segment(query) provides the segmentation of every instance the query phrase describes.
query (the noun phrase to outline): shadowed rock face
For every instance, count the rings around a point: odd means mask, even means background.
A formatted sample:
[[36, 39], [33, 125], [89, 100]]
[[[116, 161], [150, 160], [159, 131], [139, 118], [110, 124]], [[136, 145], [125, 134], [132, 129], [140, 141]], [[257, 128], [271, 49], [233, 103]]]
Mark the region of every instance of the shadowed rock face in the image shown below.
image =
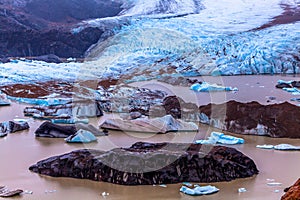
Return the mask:
[[299, 200], [300, 198], [300, 179], [298, 179], [298, 180], [295, 184], [290, 187], [285, 189], [284, 191], [287, 192], [283, 195], [285, 196], [282, 196], [281, 200]]
[[267, 105], [262, 105], [257, 102], [243, 103], [238, 102], [234, 101], [230, 101], [224, 104], [209, 104], [205, 106], [200, 106], [199, 110], [200, 114], [200, 122], [212, 125], [212, 126], [235, 133], [246, 134], [261, 135], [273, 137], [277, 137], [300, 138], [300, 107], [291, 104], [287, 102], [279, 104]]
[[106, 152], [102, 151], [82, 149], [58, 156], [55, 156], [41, 161], [29, 168], [31, 171], [45, 175], [56, 177], [69, 177], [94, 180], [126, 185], [140, 185], [163, 184], [177, 183], [185, 181], [202, 182], [230, 181], [239, 178], [250, 177], [258, 173], [255, 163], [251, 159], [235, 149], [222, 146], [208, 146], [212, 149], [207, 153], [201, 152], [202, 146], [205, 150], [205, 146], [195, 144], [149, 143], [138, 142], [134, 144], [129, 148], [117, 148]]
[[21, 0], [17, 1], [5, 0], [0, 0], [0, 57], [17, 56], [35, 56], [53, 54], [63, 58], [74, 57], [80, 58], [91, 45], [97, 42], [103, 33], [103, 31], [97, 28], [88, 28], [77, 34], [71, 34], [72, 27], [83, 20], [115, 16], [122, 10], [121, 4], [115, 1], [99, 0], [87, 0], [83, 1], [79, 0]]

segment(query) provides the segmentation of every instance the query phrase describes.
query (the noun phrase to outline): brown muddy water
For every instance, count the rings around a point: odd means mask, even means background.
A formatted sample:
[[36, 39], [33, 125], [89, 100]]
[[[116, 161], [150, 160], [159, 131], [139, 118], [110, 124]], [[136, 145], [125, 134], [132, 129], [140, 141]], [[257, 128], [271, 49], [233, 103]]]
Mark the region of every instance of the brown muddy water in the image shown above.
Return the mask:
[[[17, 188], [32, 191], [32, 194], [24, 194], [13, 199], [31, 200], [58, 199], [68, 199], [77, 200], [86, 199], [91, 200], [102, 199], [123, 200], [141, 199], [145, 200], [152, 199], [201, 199], [222, 200], [233, 199], [270, 200], [279, 199], [283, 194], [283, 189], [294, 183], [300, 176], [300, 152], [286, 152], [257, 149], [256, 144], [270, 144], [289, 143], [295, 145], [300, 145], [300, 139], [279, 139], [257, 136], [234, 135], [245, 139], [245, 144], [233, 146], [254, 160], [260, 172], [256, 177], [220, 183], [209, 183], [218, 187], [220, 191], [213, 195], [197, 197], [190, 197], [179, 192], [180, 184], [173, 184], [166, 187], [154, 186], [123, 186], [105, 183], [67, 178], [54, 178], [43, 176], [28, 171], [29, 166], [44, 158], [82, 148], [93, 148], [101, 150], [107, 150], [117, 147], [127, 147], [138, 141], [161, 142], [167, 141], [176, 142], [191, 142], [209, 135], [212, 129], [201, 124], [199, 133], [170, 133], [163, 135], [139, 134], [135, 133], [111, 132], [108, 137], [98, 137], [98, 143], [88, 144], [66, 144], [63, 139], [35, 138], [34, 132], [42, 121], [30, 119], [31, 130], [10, 134], [4, 138], [0, 138], [0, 185], [5, 185], [12, 189]], [[227, 86], [236, 86], [240, 90], [235, 93], [228, 92], [208, 93], [195, 93], [184, 87], [176, 87], [153, 81], [140, 83], [136, 85], [152, 88], [164, 89], [170, 93], [181, 96], [184, 100], [196, 102], [200, 105], [212, 102], [218, 103], [233, 99], [244, 102], [255, 100], [265, 104], [269, 95], [277, 98], [270, 103], [276, 103], [289, 100], [293, 95], [275, 88], [276, 81], [280, 79], [289, 80], [294, 79], [300, 81], [300, 77], [282, 76], [235, 76], [233, 77], [200, 77], [206, 81], [223, 83]], [[12, 106], [0, 108], [0, 121], [11, 120], [17, 118], [23, 118], [23, 109], [25, 105], [13, 103]], [[273, 187], [267, 185], [267, 179], [272, 179], [283, 184], [281, 186]], [[93, 124], [100, 124], [103, 118], [91, 120]], [[237, 190], [242, 187], [246, 188], [247, 192], [238, 194]], [[103, 197], [101, 192], [107, 192], [110, 196]]]

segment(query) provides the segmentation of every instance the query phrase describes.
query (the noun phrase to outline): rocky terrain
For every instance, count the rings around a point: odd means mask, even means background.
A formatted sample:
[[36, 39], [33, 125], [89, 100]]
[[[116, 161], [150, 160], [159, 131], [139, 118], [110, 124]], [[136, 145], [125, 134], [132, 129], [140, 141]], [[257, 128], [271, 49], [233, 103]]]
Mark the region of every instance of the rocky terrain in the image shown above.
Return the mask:
[[284, 191], [287, 192], [282, 196], [281, 200], [299, 200], [300, 198], [300, 179], [298, 179], [296, 183], [290, 187], [285, 189]]
[[74, 57], [78, 58], [82, 57], [87, 49], [93, 44], [97, 42], [104, 32], [98, 28], [88, 28], [77, 34], [70, 32], [75, 25], [83, 20], [106, 17], [115, 16], [121, 11], [121, 4], [116, 1], [94, 0], [83, 1], [77, 0], [74, 1], [62, 0], [0, 0], [0, 58], [9, 57], [15, 57], [19, 56], [23, 57], [34, 56], [38, 56], [48, 54], [54, 54], [63, 58]]
[[285, 102], [280, 104], [266, 105], [262, 105], [257, 102], [242, 103], [234, 101], [230, 101], [224, 104], [209, 104], [205, 106], [200, 106], [199, 110], [200, 114], [200, 122], [204, 123], [209, 124], [217, 128], [235, 133], [257, 135], [261, 135], [275, 137], [300, 138], [299, 130], [300, 126], [300, 108], [292, 104]]
[[32, 172], [55, 177], [69, 177], [94, 180], [126, 185], [145, 185], [160, 184], [177, 183], [186, 181], [199, 182], [206, 182], [229, 181], [239, 178], [244, 178], [259, 174], [255, 164], [251, 159], [235, 149], [222, 146], [211, 146], [211, 151], [206, 153], [201, 151], [201, 145], [191, 144], [153, 143], [147, 143], [139, 142], [134, 144], [129, 148], [117, 148], [107, 152], [96, 150], [88, 150], [86, 149], [78, 150], [62, 155], [56, 156], [40, 161], [29, 168]]

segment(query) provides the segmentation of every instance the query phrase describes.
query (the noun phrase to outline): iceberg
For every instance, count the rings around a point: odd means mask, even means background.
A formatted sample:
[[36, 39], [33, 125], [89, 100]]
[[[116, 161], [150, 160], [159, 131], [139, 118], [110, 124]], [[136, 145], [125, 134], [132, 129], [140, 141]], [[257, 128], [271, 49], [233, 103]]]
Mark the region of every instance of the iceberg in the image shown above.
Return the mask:
[[15, 132], [24, 130], [29, 129], [29, 124], [26, 122], [17, 122], [11, 121], [8, 121], [0, 123], [0, 137], [4, 137], [5, 136], [9, 133], [13, 133]]
[[196, 83], [191, 86], [190, 89], [194, 91], [201, 92], [207, 92], [224, 91], [238, 91], [238, 90], [235, 86], [234, 88], [230, 87], [227, 87], [215, 84], [211, 84], [206, 82], [201, 82], [203, 83]]
[[75, 133], [76, 134], [70, 136], [65, 139], [66, 142], [71, 143], [88, 143], [92, 142], [97, 141], [97, 139], [94, 135], [94, 134], [89, 131], [81, 129], [79, 130]]
[[284, 144], [272, 145], [268, 145], [264, 144], [266, 145], [259, 145], [255, 146], [258, 148], [265, 149], [272, 149], [284, 151], [298, 151], [300, 150], [300, 146], [296, 146], [289, 144]]
[[198, 127], [195, 123], [191, 122], [187, 122], [177, 119], [176, 119], [170, 115], [167, 115], [163, 117], [154, 118], [152, 119], [144, 118], [132, 120], [112, 119], [108, 119], [103, 122], [100, 126], [102, 129], [109, 129], [123, 131], [141, 132], [146, 133], [159, 133], [176, 132], [180, 131], [181, 132], [196, 132], [198, 131]]
[[87, 124], [89, 123], [89, 119], [82, 119], [74, 118], [70, 118], [68, 119], [51, 119], [51, 122], [55, 124], [75, 124], [80, 123]]
[[300, 90], [296, 88], [283, 88], [283, 90], [288, 92], [292, 94], [293, 95], [300, 95]]
[[180, 188], [180, 192], [193, 196], [195, 196], [206, 195], [215, 193], [219, 191], [219, 189], [214, 186], [209, 185], [207, 186], [203, 186], [195, 185], [193, 189], [189, 188], [190, 187], [183, 186]]
[[196, 140], [195, 143], [198, 144], [225, 144], [229, 145], [240, 144], [244, 144], [244, 139], [228, 135], [223, 134], [225, 133], [215, 132], [211, 132], [210, 138], [209, 136], [207, 140]]
[[37, 105], [44, 106], [49, 106], [64, 105], [70, 103], [71, 103], [72, 100], [69, 98], [53, 98], [41, 99], [29, 98], [17, 97], [7, 96], [8, 99], [22, 103]]

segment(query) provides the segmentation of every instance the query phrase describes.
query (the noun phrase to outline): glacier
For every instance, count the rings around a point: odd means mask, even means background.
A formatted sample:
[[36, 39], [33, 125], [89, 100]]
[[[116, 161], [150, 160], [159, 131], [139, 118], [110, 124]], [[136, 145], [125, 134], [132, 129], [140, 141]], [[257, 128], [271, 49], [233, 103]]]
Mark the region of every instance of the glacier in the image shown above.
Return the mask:
[[166, 74], [176, 76], [181, 75], [186, 76], [217, 75], [288, 74], [300, 73], [300, 21], [287, 24], [281, 24], [263, 29], [257, 29], [270, 21], [275, 17], [281, 15], [284, 11], [283, 5], [287, 5], [291, 8], [300, 6], [299, 0], [220, 0], [216, 1], [204, 0], [152, 0], [148, 1], [138, 0], [132, 0], [128, 1], [118, 0], [124, 3], [123, 10], [118, 16], [84, 21], [71, 31], [75, 34], [87, 27], [99, 27], [106, 31], [106, 36], [88, 50], [85, 62], [81, 63], [74, 62], [57, 64], [38, 61], [18, 60], [0, 65], [0, 85], [19, 83], [41, 82], [53, 80], [78, 81], [96, 79], [102, 79], [108, 77], [122, 78], [128, 82], [146, 80], [158, 78]]

